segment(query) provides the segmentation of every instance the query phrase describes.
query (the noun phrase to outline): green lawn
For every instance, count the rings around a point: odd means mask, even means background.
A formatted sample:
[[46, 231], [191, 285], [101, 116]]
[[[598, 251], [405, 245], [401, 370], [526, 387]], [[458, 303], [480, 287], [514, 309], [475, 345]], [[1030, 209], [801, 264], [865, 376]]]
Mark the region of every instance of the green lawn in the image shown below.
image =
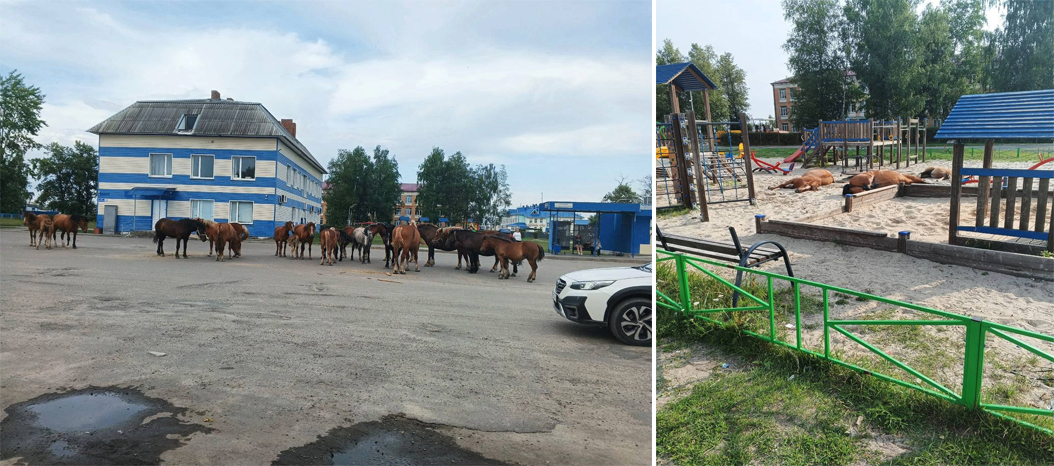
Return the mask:
[[[659, 349], [667, 354], [684, 349], [706, 347], [709, 358], [733, 363], [727, 370], [715, 363], [711, 374], [689, 387], [669, 387], [662, 367], [656, 372], [659, 392], [683, 394], [657, 411], [657, 455], [678, 464], [754, 464], [839, 465], [864, 464], [923, 465], [958, 464], [1050, 464], [1054, 454], [1054, 437], [987, 414], [969, 411], [951, 403], [831, 364], [827, 361], [773, 345], [729, 328], [703, 322], [660, 308], [657, 332]], [[715, 297], [729, 297], [727, 288], [713, 280], [692, 273], [689, 283], [693, 298], [708, 302]], [[675, 273], [664, 265], [657, 268], [658, 290], [677, 297]], [[767, 325], [768, 313], [738, 313], [740, 328], [752, 328], [756, 324]], [[914, 336], [892, 334], [888, 342], [924, 345], [932, 344]], [[746, 288], [759, 296], [766, 294], [762, 284]], [[1054, 419], [1028, 419], [1051, 428]], [[894, 453], [882, 455], [879, 451], [892, 445]], [[781, 308], [777, 319], [786, 319], [786, 312]]]

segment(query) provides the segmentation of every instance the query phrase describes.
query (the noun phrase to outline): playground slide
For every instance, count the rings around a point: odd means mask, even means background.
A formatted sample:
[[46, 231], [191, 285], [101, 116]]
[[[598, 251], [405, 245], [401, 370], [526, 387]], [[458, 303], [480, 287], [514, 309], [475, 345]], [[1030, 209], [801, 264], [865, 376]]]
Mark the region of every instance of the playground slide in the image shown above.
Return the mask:
[[783, 160], [783, 163], [793, 163], [795, 160], [809, 151], [815, 148], [818, 142], [819, 134], [817, 129], [807, 129], [803, 132], [807, 135], [801, 147], [795, 151], [792, 155]]
[[799, 157], [804, 154], [807, 149], [804, 145], [795, 151], [792, 155], [788, 157], [783, 160], [784, 163], [792, 163]]

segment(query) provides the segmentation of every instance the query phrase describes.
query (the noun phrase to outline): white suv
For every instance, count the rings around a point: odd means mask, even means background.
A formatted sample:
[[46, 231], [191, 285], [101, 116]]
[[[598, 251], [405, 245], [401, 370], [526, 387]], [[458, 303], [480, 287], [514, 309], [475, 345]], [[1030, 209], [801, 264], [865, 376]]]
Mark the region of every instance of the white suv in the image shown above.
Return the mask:
[[561, 276], [557, 281], [553, 295], [554, 307], [558, 314], [572, 321], [585, 324], [606, 325], [616, 338], [627, 344], [650, 347], [652, 339], [652, 302], [653, 290], [652, 283], [653, 271], [651, 263], [640, 266], [581, 270]]

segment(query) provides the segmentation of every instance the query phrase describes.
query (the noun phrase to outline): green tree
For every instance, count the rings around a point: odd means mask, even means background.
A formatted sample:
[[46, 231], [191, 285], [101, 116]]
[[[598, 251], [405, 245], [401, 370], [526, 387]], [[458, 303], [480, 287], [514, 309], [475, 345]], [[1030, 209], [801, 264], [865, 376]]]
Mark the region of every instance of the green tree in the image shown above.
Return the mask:
[[[712, 46], [703, 46], [693, 43], [687, 56], [681, 53], [670, 40], [665, 39], [662, 47], [656, 54], [656, 65], [691, 62], [718, 86], [718, 91], [710, 93], [711, 118], [719, 119], [728, 113], [728, 99], [722, 91], [722, 85], [719, 81], [717, 71], [718, 57]], [[700, 120], [706, 119], [703, 91], [694, 92], [679, 92], [681, 112], [688, 114], [694, 106], [696, 118]], [[656, 121], [663, 121], [666, 115], [672, 112], [668, 85], [658, 84], [656, 88]]]
[[923, 109], [925, 99], [916, 93], [914, 86], [917, 81], [916, 73], [919, 67], [919, 62], [915, 47], [917, 31], [915, 9], [918, 0], [847, 0], [844, 9], [845, 17], [853, 52], [850, 65], [860, 83], [867, 91], [865, 114], [871, 118], [888, 119], [917, 114]]
[[992, 64], [992, 85], [995, 92], [1024, 91], [1054, 88], [1054, 1], [1020, 0], [1003, 0], [1002, 3], [1006, 10], [1004, 25], [996, 34], [997, 51]]
[[482, 225], [494, 226], [501, 223], [501, 219], [506, 213], [511, 203], [511, 195], [504, 166], [497, 166], [491, 164], [477, 166], [472, 172], [473, 187], [470, 199], [470, 215]]
[[847, 99], [847, 57], [843, 39], [845, 26], [837, 0], [783, 0], [784, 18], [792, 24], [792, 30], [783, 47], [788, 54], [788, 66], [792, 75], [791, 79], [799, 89], [789, 97], [795, 102], [794, 111], [789, 115], [796, 128], [814, 127], [818, 120], [844, 117]]
[[50, 209], [69, 214], [76, 214], [91, 218], [95, 217], [98, 188], [98, 173], [99, 157], [95, 148], [78, 140], [73, 147], [66, 147], [54, 142], [45, 147], [46, 156], [32, 161], [33, 168], [40, 177], [38, 202]]
[[340, 149], [336, 158], [330, 161], [327, 168], [329, 175], [327, 182], [329, 186], [324, 195], [327, 206], [327, 222], [331, 225], [346, 225], [350, 223], [368, 220], [370, 209], [370, 192], [373, 186], [374, 172], [370, 158], [363, 147], [359, 146], [352, 150]]
[[[749, 90], [746, 84], [746, 72], [736, 65], [731, 53], [725, 53], [718, 58], [716, 69], [716, 78], [720, 85], [719, 91], [724, 97], [728, 108], [727, 113], [720, 114], [720, 118], [727, 118], [726, 121], [738, 121], [740, 113], [744, 113], [749, 106], [748, 95]], [[714, 114], [715, 119], [719, 118], [719, 114]]]
[[603, 202], [624, 203], [641, 203], [641, 197], [630, 185], [625, 182], [625, 179], [620, 179], [615, 189], [602, 197]]
[[43, 147], [32, 139], [46, 123], [40, 119], [40, 112], [45, 97], [37, 87], [25, 85], [22, 75], [12, 70], [7, 76], [0, 79], [0, 212], [11, 213], [22, 212], [30, 198], [30, 193], [28, 189], [31, 170], [25, 159], [26, 151]]
[[378, 146], [374, 148], [373, 163], [373, 174], [372, 187], [370, 192], [369, 215], [370, 220], [388, 222], [400, 200], [401, 192], [399, 181], [400, 177], [397, 160], [389, 155], [389, 151]]
[[418, 207], [420, 215], [435, 218], [442, 216], [449, 218], [452, 223], [461, 223], [471, 216], [470, 211], [471, 193], [475, 190], [470, 168], [464, 156], [459, 151], [447, 157], [442, 149], [435, 146], [420, 166], [417, 175], [418, 187]]
[[918, 41], [917, 45], [920, 58], [920, 68], [917, 77], [918, 83], [916, 87], [918, 94], [925, 98], [922, 116], [941, 119], [945, 117], [962, 94], [966, 86], [965, 77], [956, 73], [955, 52], [956, 47], [951, 31], [951, 19], [947, 11], [941, 8], [933, 8], [927, 5], [919, 21]]

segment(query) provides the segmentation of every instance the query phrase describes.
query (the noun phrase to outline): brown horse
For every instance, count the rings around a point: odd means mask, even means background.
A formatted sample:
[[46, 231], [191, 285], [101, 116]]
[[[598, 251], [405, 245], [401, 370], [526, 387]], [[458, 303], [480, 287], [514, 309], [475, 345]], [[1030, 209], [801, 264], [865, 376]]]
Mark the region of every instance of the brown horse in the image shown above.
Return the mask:
[[247, 227], [239, 223], [235, 222], [229, 222], [231, 226], [237, 234], [238, 238], [239, 246], [237, 250], [232, 249], [231, 247], [230, 251], [234, 253], [234, 257], [240, 257], [240, 243], [246, 241], [249, 237], [249, 233]]
[[801, 177], [797, 177], [776, 186], [768, 188], [771, 190], [786, 188], [793, 188], [798, 193], [809, 190], [818, 191], [819, 187], [828, 185], [833, 183], [834, 179], [832, 174], [828, 171], [823, 169], [814, 169], [806, 172]]
[[927, 167], [920, 175], [921, 178], [932, 178], [942, 180], [950, 179], [951, 174], [951, 170], [939, 167]]
[[287, 221], [285, 225], [275, 228], [273, 238], [276, 244], [276, 251], [275, 256], [286, 257], [286, 246], [294, 226], [293, 222]]
[[78, 248], [76, 244], [77, 230], [79, 229], [86, 232], [88, 220], [87, 218], [77, 214], [70, 215], [62, 214], [56, 214], [53, 219], [55, 230], [61, 232], [61, 239], [65, 241], [64, 247], [68, 247], [72, 238], [72, 249]]
[[891, 170], [874, 170], [853, 176], [849, 179], [848, 184], [843, 186], [843, 195], [861, 193], [867, 190], [889, 186], [894, 186], [903, 183], [909, 185], [913, 183], [921, 183], [925, 184], [925, 180], [913, 175], [907, 175]]
[[[445, 227], [439, 229], [436, 233], [434, 238], [431, 242], [430, 246], [445, 251], [457, 251], [458, 263], [454, 270], [460, 270], [462, 266], [462, 258], [464, 257], [466, 264], [469, 264], [469, 257], [463, 254], [457, 247], [454, 233], [463, 229], [460, 227]], [[431, 256], [429, 260], [434, 264], [434, 260]]]
[[[293, 232], [291, 242], [293, 246], [293, 259], [298, 257], [302, 259], [305, 247], [307, 248], [310, 259], [312, 255], [313, 242], [316, 228], [314, 221], [308, 223], [295, 226]], [[299, 245], [299, 251], [296, 250]]]
[[420, 235], [414, 223], [408, 225], [401, 225], [394, 228], [392, 235], [392, 242], [395, 254], [394, 260], [395, 260], [393, 273], [400, 274], [405, 274], [411, 257], [415, 265], [415, 272], [421, 272], [418, 263], [418, 255], [420, 244]]
[[45, 220], [50, 220], [50, 217], [46, 214], [35, 214], [31, 212], [25, 211], [23, 213], [23, 225], [27, 226], [30, 233], [31, 247], [36, 246], [38, 242], [38, 238], [41, 226]]
[[341, 232], [335, 228], [326, 228], [319, 233], [321, 254], [320, 266], [326, 264], [328, 259], [328, 263], [331, 267], [339, 251], [339, 245], [338, 243]]
[[48, 250], [52, 249], [52, 244], [54, 240], [55, 230], [55, 225], [53, 220], [49, 217], [45, 216], [40, 216], [38, 223], [38, 228], [40, 233], [40, 237], [37, 241], [36, 248], [38, 251], [42, 242], [43, 242]]
[[392, 243], [392, 234], [394, 229], [391, 225], [383, 223], [375, 223], [368, 226], [370, 236], [380, 235], [385, 249], [385, 268], [388, 268], [390, 264], [394, 259], [394, 249]]
[[162, 218], [155, 223], [155, 235], [153, 240], [157, 245], [157, 255], [164, 257], [163, 244], [165, 238], [170, 237], [176, 238], [176, 253], [175, 257], [179, 259], [179, 246], [181, 240], [183, 243], [183, 258], [187, 258], [186, 250], [190, 235], [196, 232], [202, 242], [207, 241], [206, 230], [206, 225], [199, 219], [185, 218], [177, 221], [167, 218]]
[[[510, 235], [491, 230], [486, 230], [477, 232], [463, 229], [454, 231], [452, 233], [454, 244], [459, 253], [466, 257], [466, 270], [470, 273], [477, 273], [480, 267], [479, 256], [495, 256], [495, 262], [490, 271], [494, 272], [498, 269], [499, 261], [492, 248], [482, 248], [482, 241], [484, 237], [490, 235], [499, 236], [512, 240]], [[517, 265], [514, 261], [513, 268], [513, 277], [517, 272]]]
[[511, 276], [508, 269], [509, 261], [519, 262], [525, 259], [527, 260], [532, 270], [526, 282], [531, 283], [536, 279], [537, 263], [544, 258], [544, 251], [535, 242], [517, 242], [501, 236], [493, 235], [484, 237], [481, 245], [481, 249], [486, 249], [493, 250], [501, 263], [501, 270], [499, 273], [499, 279], [507, 279]]
[[227, 223], [216, 223], [215, 232], [215, 237], [217, 261], [224, 262], [224, 247], [229, 244], [229, 252], [233, 252], [236, 257], [240, 257], [241, 241], [241, 235], [239, 231], [235, 226], [237, 224]]

